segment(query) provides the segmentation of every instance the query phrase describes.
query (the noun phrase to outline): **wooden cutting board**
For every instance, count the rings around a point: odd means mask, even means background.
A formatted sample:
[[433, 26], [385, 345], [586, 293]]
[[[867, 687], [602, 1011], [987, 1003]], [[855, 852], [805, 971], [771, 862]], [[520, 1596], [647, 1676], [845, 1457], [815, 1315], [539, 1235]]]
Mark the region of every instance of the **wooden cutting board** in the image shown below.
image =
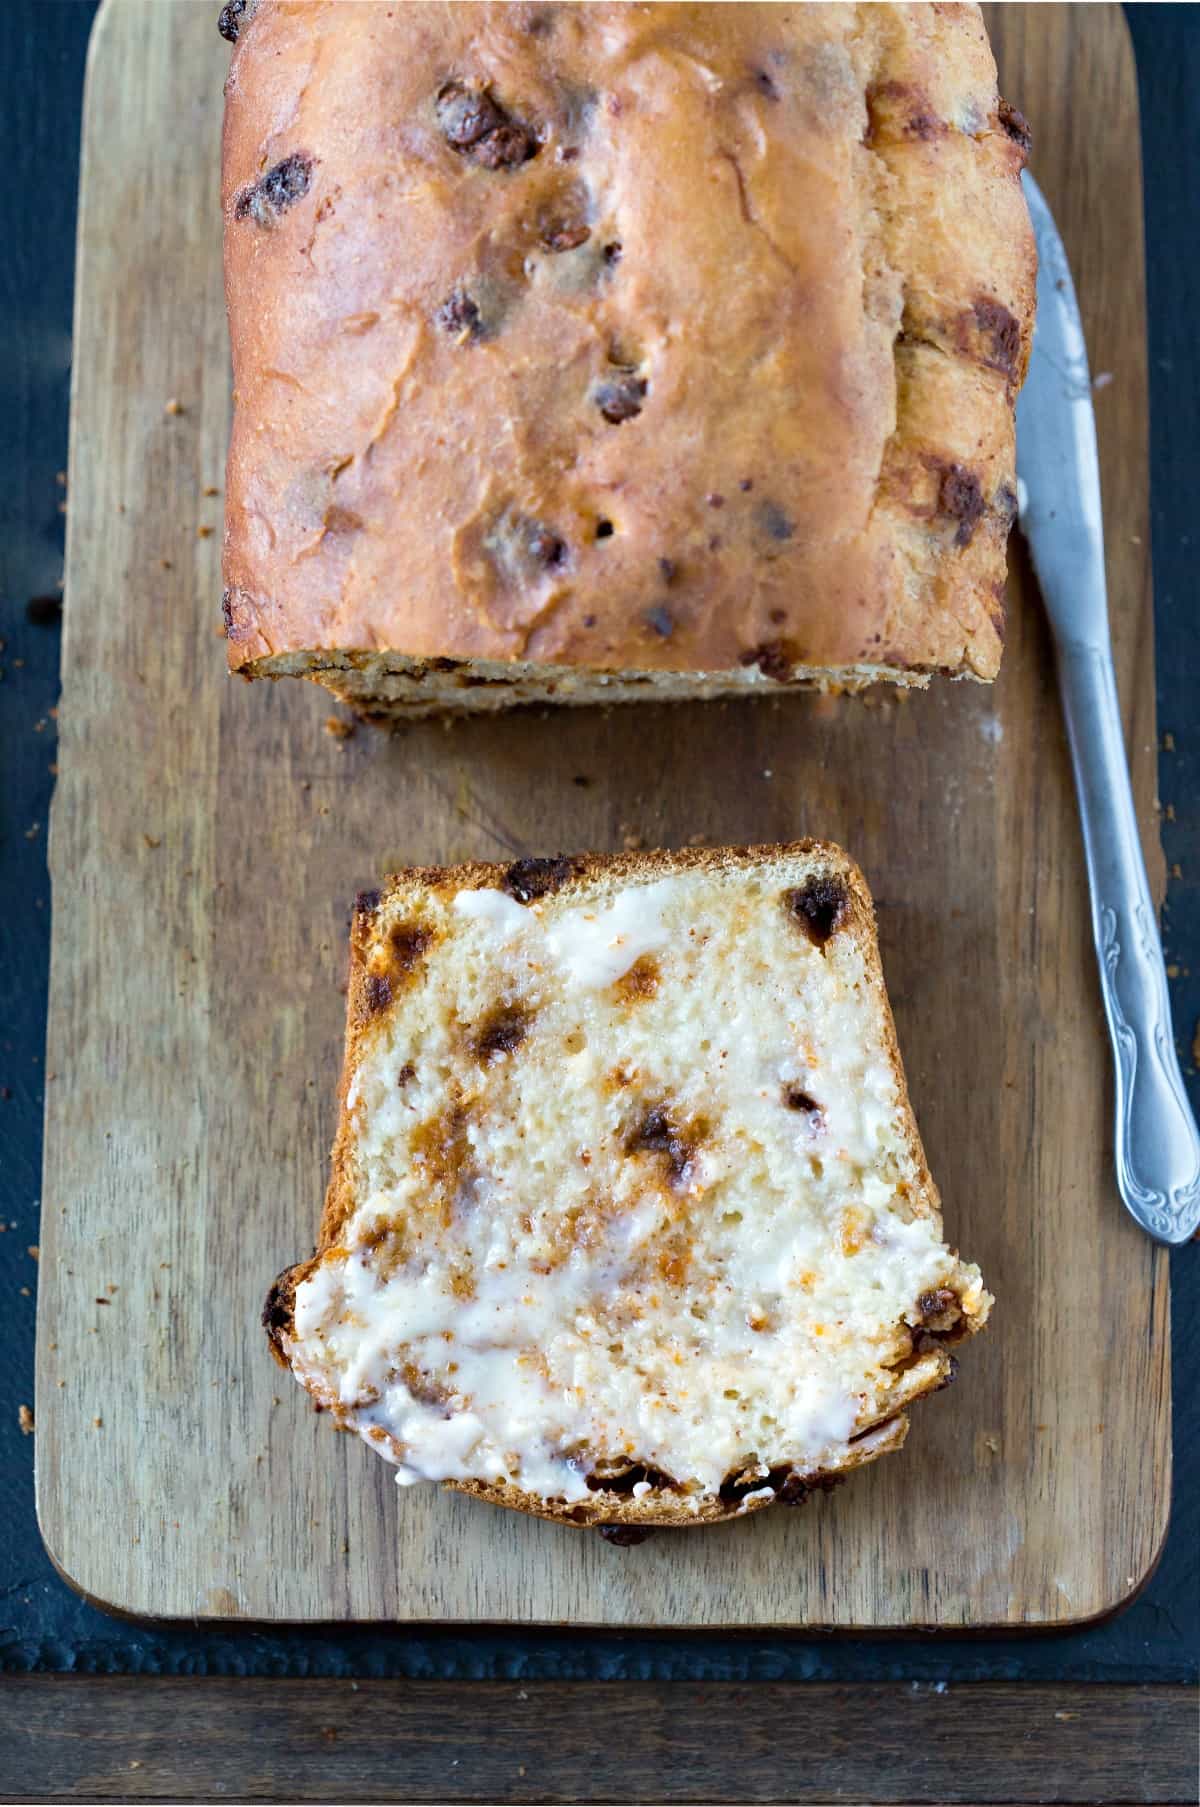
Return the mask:
[[[1139, 1587], [1164, 1538], [1170, 1486], [1168, 1265], [1122, 1213], [1111, 1173], [1109, 1063], [1090, 941], [1079, 833], [1043, 621], [1018, 547], [1005, 669], [996, 688], [943, 684], [924, 695], [565, 712], [334, 739], [323, 693], [306, 685], [251, 686], [226, 678], [218, 629], [222, 465], [229, 406], [218, 218], [218, 147], [226, 48], [215, 34], [216, 3], [107, 0], [92, 41], [83, 139], [59, 778], [51, 842], [54, 912], [38, 1356], [37, 1477], [40, 1525], [61, 1572], [94, 1599], [131, 1614], [219, 1618], [840, 1627], [1060, 1625], [1107, 1612]], [[338, 1438], [269, 1360], [257, 1317], [269, 1280], [312, 1245], [323, 1186], [340, 1049], [346, 918], [353, 891], [396, 864], [682, 842], [701, 833], [713, 843], [830, 835], [861, 859], [879, 901], [884, 956], [913, 1094], [953, 1238], [981, 1264], [998, 1301], [989, 1335], [965, 1351], [958, 1387], [919, 1409], [907, 1449], [806, 1510], [656, 1539], [633, 1552], [428, 1488], [403, 1492], [358, 1440]], [[991, 11], [1004, 91], [1037, 125], [1036, 171], [1062, 224], [1084, 307], [1097, 391], [1117, 665], [1146, 849], [1158, 873], [1139, 145], [1132, 54], [1118, 9], [1051, 5]]]

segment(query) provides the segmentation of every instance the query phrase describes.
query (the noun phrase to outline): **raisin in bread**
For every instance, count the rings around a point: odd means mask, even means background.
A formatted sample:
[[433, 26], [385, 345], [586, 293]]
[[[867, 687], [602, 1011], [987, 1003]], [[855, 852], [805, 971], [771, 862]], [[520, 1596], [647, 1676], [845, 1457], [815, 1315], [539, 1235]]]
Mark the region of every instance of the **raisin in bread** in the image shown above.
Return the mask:
[[859, 872], [837, 847], [807, 842], [786, 847], [566, 859], [413, 871], [360, 898], [354, 921], [342, 1111], [317, 1253], [275, 1282], [263, 1318], [277, 1354], [318, 1402], [395, 1464], [401, 1483], [434, 1480], [546, 1517], [609, 1528], [699, 1524], [797, 1499], [904, 1441], [907, 1406], [952, 1377], [951, 1343], [982, 1326], [991, 1303], [977, 1271], [949, 1250], [906, 1091], [877, 952], [871, 901]]
[[965, 5], [447, 4], [249, 0], [222, 15], [235, 44], [226, 91], [223, 179], [226, 278], [235, 383], [224, 550], [225, 615], [230, 663], [245, 675], [314, 677], [362, 713], [386, 718], [532, 702], [759, 693], [794, 684], [857, 688], [881, 678], [922, 686], [935, 671], [990, 680], [1000, 664], [1007, 534], [1015, 511], [1013, 409], [1029, 351], [1035, 251], [1018, 175], [1027, 150], [1024, 121], [1002, 102], [979, 9]]

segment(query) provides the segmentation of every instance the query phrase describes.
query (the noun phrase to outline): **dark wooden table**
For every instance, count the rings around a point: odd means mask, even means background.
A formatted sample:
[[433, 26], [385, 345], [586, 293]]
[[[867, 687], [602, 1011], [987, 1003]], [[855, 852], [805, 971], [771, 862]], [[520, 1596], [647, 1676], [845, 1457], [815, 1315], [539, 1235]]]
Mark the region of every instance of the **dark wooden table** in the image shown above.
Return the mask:
[[[1188, 1802], [1196, 1800], [1197, 1654], [1200, 1595], [1200, 1268], [1193, 1248], [1173, 1257], [1177, 1506], [1163, 1561], [1139, 1599], [1117, 1619], [1054, 1638], [862, 1640], [352, 1632], [159, 1627], [116, 1622], [77, 1597], [52, 1571], [35, 1529], [31, 1481], [34, 1438], [22, 1434], [17, 1407], [31, 1401], [49, 897], [43, 843], [53, 775], [65, 457], [77, 151], [83, 65], [94, 0], [8, 0], [0, 10], [0, 127], [6, 163], [0, 190], [0, 399], [0, 1127], [0, 1800], [749, 1800], [917, 1802]], [[1149, 287], [1153, 510], [1163, 840], [1171, 879], [1164, 918], [1176, 1028], [1195, 1102], [1200, 1102], [1193, 1037], [1200, 1033], [1200, 707], [1196, 630], [1195, 422], [1200, 418], [1200, 364], [1195, 327], [1200, 236], [1200, 7], [1131, 8], [1142, 101]]]

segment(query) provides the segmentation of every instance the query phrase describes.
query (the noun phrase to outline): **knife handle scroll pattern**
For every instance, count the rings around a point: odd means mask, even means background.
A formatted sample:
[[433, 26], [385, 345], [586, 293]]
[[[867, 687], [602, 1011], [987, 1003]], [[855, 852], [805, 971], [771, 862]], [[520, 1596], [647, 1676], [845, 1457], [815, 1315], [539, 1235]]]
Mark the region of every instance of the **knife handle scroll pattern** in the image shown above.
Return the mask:
[[1060, 647], [1060, 677], [1081, 813], [1103, 999], [1115, 1057], [1114, 1159], [1120, 1195], [1139, 1224], [1161, 1243], [1180, 1244], [1200, 1227], [1200, 1136], [1187, 1099], [1173, 1043], [1168, 990], [1160, 940], [1142, 858], [1128, 774], [1111, 658], [1095, 648]]
[[[1114, 1154], [1120, 1188], [1150, 1232], [1163, 1242], [1177, 1242], [1200, 1218], [1200, 1165], [1191, 1176], [1164, 1187], [1144, 1184], [1137, 1171], [1136, 1150], [1144, 1144], [1134, 1127], [1137, 1114], [1146, 1115], [1154, 1100], [1138, 1098], [1138, 1086], [1173, 1093], [1171, 1080], [1175, 1059], [1163, 1018], [1157, 1015], [1151, 1036], [1141, 1041], [1145, 1060], [1139, 1074], [1139, 1041], [1121, 1007], [1123, 953], [1116, 910], [1106, 905], [1100, 909], [1100, 945], [1105, 1003], [1116, 1060], [1116, 1130]], [[1158, 957], [1157, 936], [1140, 900], [1134, 907], [1130, 922], [1139, 961], [1149, 963]], [[1142, 1131], [1155, 1139], [1152, 1124]], [[1159, 1131], [1169, 1133], [1169, 1124], [1162, 1124]]]

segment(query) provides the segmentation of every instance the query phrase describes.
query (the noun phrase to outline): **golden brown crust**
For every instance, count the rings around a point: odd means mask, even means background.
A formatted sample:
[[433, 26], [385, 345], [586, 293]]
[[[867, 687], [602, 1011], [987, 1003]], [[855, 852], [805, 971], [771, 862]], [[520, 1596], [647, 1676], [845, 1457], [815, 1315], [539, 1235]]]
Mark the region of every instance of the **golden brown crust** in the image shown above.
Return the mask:
[[[587, 672], [755, 673], [784, 682], [794, 670], [995, 675], [1001, 651], [1005, 543], [1014, 505], [1013, 405], [1029, 353], [1034, 251], [1018, 175], [1025, 149], [1002, 102], [977, 7], [949, 5], [564, 5], [262, 0], [243, 20], [227, 83], [222, 199], [236, 406], [228, 468], [225, 573], [230, 664], [254, 676], [378, 653]], [[437, 707], [469, 706], [470, 694], [446, 686]]]
[[[287, 1342], [296, 1288], [339, 1243], [356, 1203], [351, 1161], [355, 1133], [346, 1098], [380, 1014], [374, 987], [382, 971], [376, 924], [394, 891], [456, 895], [459, 891], [492, 887], [528, 904], [552, 893], [558, 898], [631, 879], [647, 881], [685, 870], [711, 873], [803, 859], [810, 867], [804, 884], [818, 884], [809, 932], [818, 943], [833, 933], [850, 935], [864, 960], [867, 981], [881, 1008], [885, 1043], [894, 1078], [907, 1152], [917, 1177], [908, 1202], [914, 1215], [940, 1219], [940, 1203], [913, 1115], [879, 956], [873, 900], [859, 867], [835, 844], [805, 838], [788, 844], [552, 856], [505, 863], [480, 862], [414, 868], [387, 877], [378, 889], [358, 894], [352, 922], [345, 1050], [339, 1094], [341, 1108], [316, 1253], [307, 1261], [281, 1274], [269, 1293], [262, 1319], [275, 1356], [288, 1366]], [[923, 1297], [913, 1308], [925, 1325], [914, 1332], [911, 1353], [896, 1363], [897, 1386], [876, 1419], [859, 1427], [836, 1464], [792, 1478], [791, 1497], [777, 1488], [782, 1503], [801, 1503], [814, 1488], [827, 1485], [902, 1444], [908, 1429], [907, 1409], [915, 1400], [948, 1385], [956, 1368], [948, 1346], [977, 1329], [953, 1292]], [[741, 1516], [775, 1502], [752, 1484], [703, 1503], [695, 1512], [681, 1495], [657, 1490], [641, 1498], [604, 1489], [582, 1504], [557, 1504], [506, 1483], [445, 1483], [492, 1502], [577, 1526], [615, 1525], [682, 1528]], [[338, 1422], [338, 1401], [298, 1375]], [[403, 1453], [381, 1429], [372, 1435], [400, 1461]], [[393, 974], [397, 956], [389, 945]]]

